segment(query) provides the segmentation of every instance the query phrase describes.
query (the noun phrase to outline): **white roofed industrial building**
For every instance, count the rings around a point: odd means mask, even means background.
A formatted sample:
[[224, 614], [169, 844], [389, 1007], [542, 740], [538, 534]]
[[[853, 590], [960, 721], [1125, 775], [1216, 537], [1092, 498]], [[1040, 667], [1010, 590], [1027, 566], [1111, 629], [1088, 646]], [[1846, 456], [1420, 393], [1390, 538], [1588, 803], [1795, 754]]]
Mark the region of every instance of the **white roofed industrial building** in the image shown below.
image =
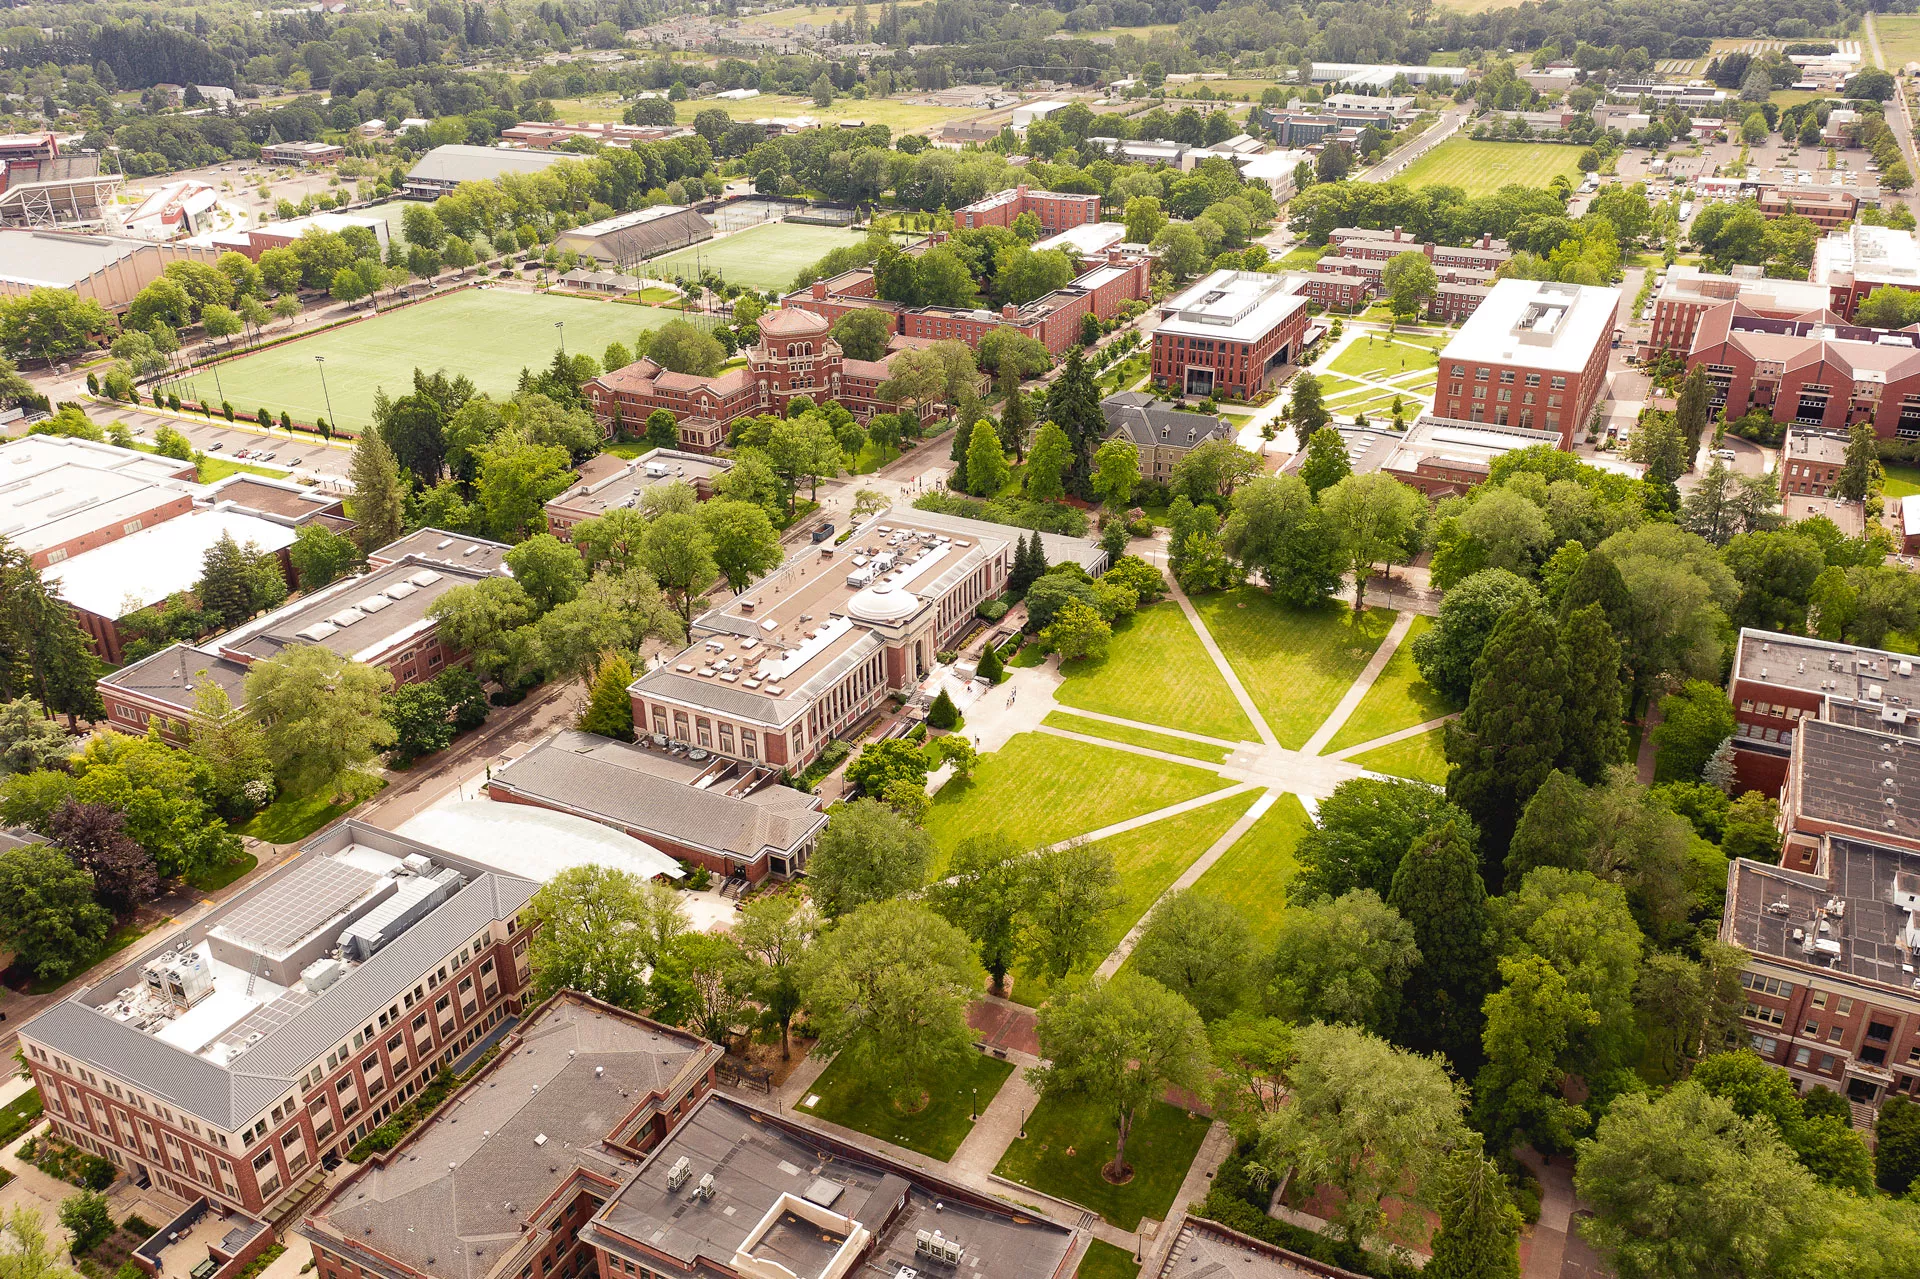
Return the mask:
[[279, 552], [292, 544], [297, 530], [289, 526], [233, 511], [200, 508], [48, 567], [43, 576], [58, 585], [59, 593], [70, 605], [114, 620], [161, 601], [177, 592], [190, 590], [201, 575], [205, 552], [228, 534], [241, 546], [251, 544], [261, 553]]

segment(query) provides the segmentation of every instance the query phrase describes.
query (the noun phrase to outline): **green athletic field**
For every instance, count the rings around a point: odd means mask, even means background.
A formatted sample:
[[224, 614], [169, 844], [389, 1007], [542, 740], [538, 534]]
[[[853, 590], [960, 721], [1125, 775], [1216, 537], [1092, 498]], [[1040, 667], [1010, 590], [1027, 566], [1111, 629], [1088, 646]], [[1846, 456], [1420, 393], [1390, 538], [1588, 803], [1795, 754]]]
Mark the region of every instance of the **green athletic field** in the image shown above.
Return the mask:
[[727, 281], [760, 290], [787, 291], [798, 272], [836, 248], [859, 242], [865, 234], [847, 229], [783, 222], [762, 225], [709, 241], [645, 264], [649, 275], [670, 279], [679, 274], [692, 279], [700, 271], [716, 271]]
[[1582, 148], [1564, 144], [1484, 141], [1456, 137], [1446, 140], [1419, 158], [1394, 179], [1415, 186], [1439, 183], [1462, 187], [1470, 198], [1494, 193], [1502, 186], [1514, 184], [1543, 189], [1555, 174], [1563, 174], [1577, 186], [1582, 177], [1575, 163]]
[[[369, 422], [376, 388], [395, 398], [410, 392], [414, 368], [467, 375], [479, 390], [501, 398], [514, 392], [522, 368], [549, 364], [561, 336], [554, 323], [563, 322], [567, 350], [599, 357], [615, 339], [630, 346], [640, 330], [657, 329], [680, 314], [668, 309], [499, 289], [468, 289], [219, 364], [218, 379], [208, 370], [189, 380], [193, 397], [218, 405], [221, 391], [238, 412], [250, 417], [264, 406], [277, 418], [283, 409], [305, 424], [327, 415], [328, 394], [339, 422], [351, 430]], [[316, 356], [325, 356], [324, 388]]]

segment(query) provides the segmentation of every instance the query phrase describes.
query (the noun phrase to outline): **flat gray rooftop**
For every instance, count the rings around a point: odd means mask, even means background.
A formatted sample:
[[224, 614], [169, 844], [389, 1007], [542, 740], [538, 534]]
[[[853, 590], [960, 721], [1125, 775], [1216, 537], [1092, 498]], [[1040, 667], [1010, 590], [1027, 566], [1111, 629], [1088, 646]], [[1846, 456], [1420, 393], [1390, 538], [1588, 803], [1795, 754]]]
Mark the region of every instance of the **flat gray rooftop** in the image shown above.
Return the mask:
[[1878, 728], [1864, 729], [1831, 721], [1802, 718], [1797, 731], [1802, 814], [1807, 817], [1907, 839], [1920, 839], [1920, 742], [1887, 734]]
[[[922, 1177], [914, 1171], [715, 1093], [707, 1095], [650, 1155], [637, 1176], [606, 1205], [582, 1234], [597, 1245], [639, 1259], [633, 1241], [648, 1247], [648, 1269], [662, 1271], [662, 1255], [679, 1264], [667, 1274], [711, 1273], [714, 1265], [731, 1268], [731, 1258], [783, 1195], [807, 1199], [872, 1231], [874, 1238], [864, 1263], [848, 1274], [863, 1279], [894, 1279], [901, 1268], [913, 1268], [936, 1279], [1056, 1279], [1076, 1252], [1076, 1232], [1067, 1226]], [[819, 1274], [832, 1234], [802, 1222], [813, 1238], [802, 1246], [795, 1229], [778, 1228], [777, 1248], [793, 1248], [795, 1264], [780, 1260], [801, 1277]], [[957, 1265], [916, 1253], [917, 1234], [936, 1230], [965, 1249]], [[669, 1189], [670, 1170], [683, 1157], [689, 1161], [688, 1181], [677, 1190]], [[694, 1190], [708, 1173], [715, 1179], [712, 1199], [701, 1200]]]
[[[1920, 697], [1920, 683], [1911, 657], [1874, 649], [1749, 629], [1741, 631], [1734, 670], [1735, 678], [1815, 693], [1825, 693], [1852, 701], [1880, 701], [1896, 707], [1914, 705]], [[1881, 692], [1876, 698], [1868, 695], [1876, 686]]]
[[[1896, 944], [1907, 917], [1891, 900], [1895, 876], [1920, 877], [1920, 854], [1836, 836], [1832, 838], [1826, 878], [1743, 860], [1734, 863], [1729, 888], [1728, 915], [1732, 940], [1755, 954], [1842, 974], [1909, 993], [1914, 979], [1911, 956]], [[1845, 902], [1843, 911], [1827, 910], [1828, 901]]]

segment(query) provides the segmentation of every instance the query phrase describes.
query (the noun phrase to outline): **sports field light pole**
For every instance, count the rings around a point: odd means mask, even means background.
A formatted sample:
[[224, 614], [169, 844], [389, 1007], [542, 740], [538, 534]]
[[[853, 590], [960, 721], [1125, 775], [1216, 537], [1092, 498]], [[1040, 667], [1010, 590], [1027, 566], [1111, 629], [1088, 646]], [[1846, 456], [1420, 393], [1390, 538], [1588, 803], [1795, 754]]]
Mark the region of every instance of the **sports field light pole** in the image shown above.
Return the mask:
[[559, 332], [560, 353], [564, 356], [564, 321], [556, 321], [554, 326]]
[[331, 405], [330, 394], [324, 374], [324, 365], [325, 359], [324, 355], [315, 355], [315, 359], [319, 369], [323, 387], [323, 395], [327, 404], [328, 412], [329, 425], [337, 429], [338, 423]]

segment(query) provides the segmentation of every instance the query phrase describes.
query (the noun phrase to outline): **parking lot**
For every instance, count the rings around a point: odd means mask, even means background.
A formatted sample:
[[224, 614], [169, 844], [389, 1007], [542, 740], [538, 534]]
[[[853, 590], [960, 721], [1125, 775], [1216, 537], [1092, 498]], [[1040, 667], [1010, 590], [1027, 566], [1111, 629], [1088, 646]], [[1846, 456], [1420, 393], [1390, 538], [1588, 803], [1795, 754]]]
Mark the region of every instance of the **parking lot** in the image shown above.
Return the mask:
[[169, 425], [182, 432], [196, 449], [213, 458], [224, 458], [296, 479], [307, 477], [318, 478], [326, 488], [345, 486], [350, 458], [348, 447], [328, 444], [305, 433], [296, 433], [290, 440], [284, 431], [263, 432], [257, 425], [212, 423], [129, 409], [119, 409], [91, 414], [103, 424], [124, 421], [142, 443], [149, 443], [160, 426]]

